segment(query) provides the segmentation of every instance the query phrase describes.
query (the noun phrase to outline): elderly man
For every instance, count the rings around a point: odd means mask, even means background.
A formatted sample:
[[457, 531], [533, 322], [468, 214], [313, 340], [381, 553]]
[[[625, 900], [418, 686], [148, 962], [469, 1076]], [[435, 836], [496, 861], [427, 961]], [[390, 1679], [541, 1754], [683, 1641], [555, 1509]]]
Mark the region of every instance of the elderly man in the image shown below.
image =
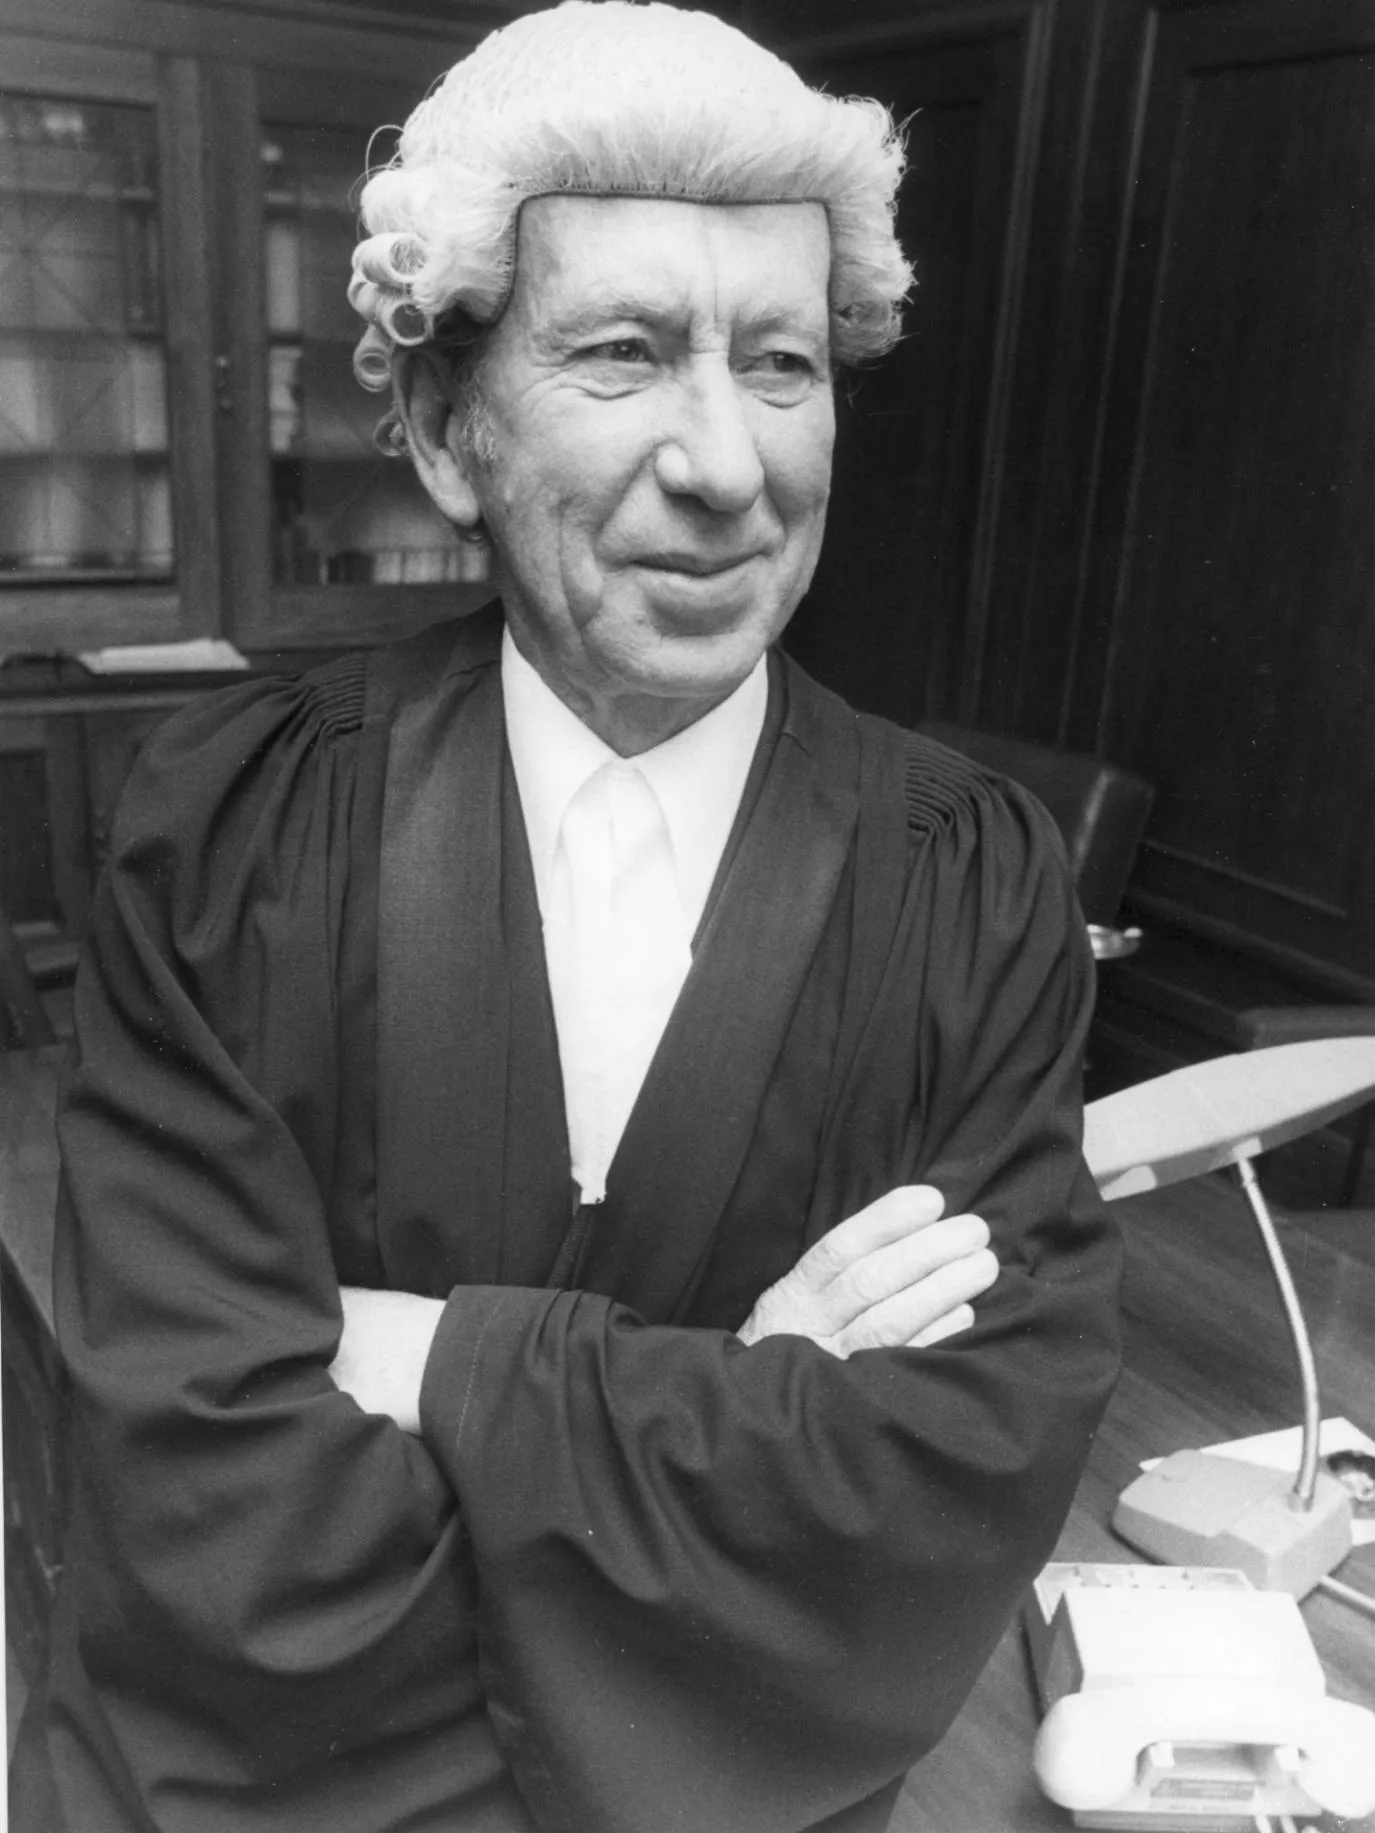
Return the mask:
[[17, 1827], [37, 1833], [422, 1833], [753, 1833], [882, 1827], [906, 1769], [942, 1735], [1056, 1534], [1115, 1370], [1115, 1250], [1078, 1151], [1079, 1052], [1092, 990], [1081, 924], [1044, 814], [949, 753], [836, 703], [773, 649], [813, 570], [828, 496], [834, 369], [891, 343], [908, 273], [890, 233], [900, 154], [878, 105], [830, 100], [712, 18], [609, 1], [526, 18], [485, 42], [411, 118], [396, 166], [370, 184], [353, 297], [369, 324], [358, 366], [394, 389], [393, 433], [460, 534], [492, 544], [501, 605], [382, 653], [200, 703], [157, 735], [129, 788], [80, 986], [55, 1299], [73, 1390], [74, 1521], [46, 1686], [35, 1693], [17, 1766]]

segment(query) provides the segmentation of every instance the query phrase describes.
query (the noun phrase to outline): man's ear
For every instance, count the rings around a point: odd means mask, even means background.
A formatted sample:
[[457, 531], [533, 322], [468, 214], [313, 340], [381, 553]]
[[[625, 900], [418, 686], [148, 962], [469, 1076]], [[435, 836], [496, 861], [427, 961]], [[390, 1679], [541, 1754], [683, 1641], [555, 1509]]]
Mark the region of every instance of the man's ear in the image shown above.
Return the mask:
[[429, 349], [404, 350], [393, 365], [393, 394], [395, 409], [405, 432], [408, 450], [420, 480], [444, 516], [462, 530], [476, 530], [482, 519], [481, 506], [471, 480], [472, 459], [464, 448], [461, 423], [451, 401], [452, 380], [446, 363]]

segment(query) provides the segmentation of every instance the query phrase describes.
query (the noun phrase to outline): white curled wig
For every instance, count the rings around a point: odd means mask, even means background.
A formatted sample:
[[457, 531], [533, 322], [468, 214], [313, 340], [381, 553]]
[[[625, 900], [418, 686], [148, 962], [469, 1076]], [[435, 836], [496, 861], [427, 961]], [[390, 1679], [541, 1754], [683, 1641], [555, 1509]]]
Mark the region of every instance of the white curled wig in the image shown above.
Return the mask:
[[846, 365], [883, 354], [896, 340], [911, 273], [893, 234], [895, 199], [904, 164], [903, 144], [887, 110], [875, 100], [836, 98], [810, 88], [783, 61], [709, 14], [626, 0], [567, 0], [559, 7], [515, 19], [454, 66], [409, 117], [392, 164], [370, 177], [360, 198], [365, 237], [355, 250], [349, 298], [369, 326], [355, 352], [355, 373], [370, 390], [387, 389], [396, 350], [438, 340], [463, 345], [500, 316], [512, 287], [519, 210], [527, 199], [553, 194], [623, 195], [711, 203], [819, 201], [827, 210], [831, 239], [830, 314], [833, 357]]

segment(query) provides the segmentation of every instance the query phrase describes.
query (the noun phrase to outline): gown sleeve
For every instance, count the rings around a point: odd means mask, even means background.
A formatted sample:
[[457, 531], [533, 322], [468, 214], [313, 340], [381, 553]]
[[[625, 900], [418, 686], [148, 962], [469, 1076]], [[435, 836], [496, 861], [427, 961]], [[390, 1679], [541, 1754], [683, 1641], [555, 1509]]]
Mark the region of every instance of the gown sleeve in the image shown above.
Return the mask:
[[966, 1335], [928, 1350], [867, 1351], [840, 1362], [800, 1337], [772, 1337], [746, 1349], [729, 1331], [648, 1324], [613, 1300], [578, 1292], [460, 1290], [451, 1295], [425, 1375], [421, 1423], [465, 1510], [477, 1565], [484, 1687], [505, 1749], [542, 1833], [634, 1833], [678, 1826], [767, 1833], [810, 1827], [877, 1792], [939, 1741], [994, 1647], [1025, 1584], [1051, 1551], [1116, 1373], [1118, 1248], [1080, 1155], [1080, 1070], [1093, 984], [1082, 924], [1048, 820], [1034, 803], [984, 786], [914, 860], [905, 917], [879, 987], [873, 1024], [838, 1111], [839, 1140], [819, 1172], [826, 1227], [899, 1182], [927, 1181], [989, 1220], [1003, 1272]]
[[[72, 1393], [71, 1465], [75, 1502], [64, 1609], [76, 1623], [77, 1675], [56, 1664], [47, 1738], [63, 1806], [56, 1824], [221, 1833], [339, 1833], [466, 1826], [502, 1833], [526, 1828], [480, 1706], [471, 1643], [471, 1582], [452, 1490], [423, 1445], [341, 1395], [327, 1374], [341, 1334], [338, 1281], [327, 1212], [338, 1087], [334, 986], [358, 725], [341, 695], [318, 685], [253, 685], [194, 707], [154, 735], [123, 799], [77, 990], [77, 1043], [60, 1122], [66, 1185], [54, 1256], [57, 1326]], [[460, 1799], [476, 1818], [455, 1820]]]

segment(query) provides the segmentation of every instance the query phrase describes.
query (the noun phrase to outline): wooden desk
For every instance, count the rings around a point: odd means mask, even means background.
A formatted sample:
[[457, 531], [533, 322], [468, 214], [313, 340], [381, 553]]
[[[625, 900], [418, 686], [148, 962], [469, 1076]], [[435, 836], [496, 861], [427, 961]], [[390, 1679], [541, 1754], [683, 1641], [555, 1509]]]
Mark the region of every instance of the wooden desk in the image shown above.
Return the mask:
[[[1107, 1526], [1113, 1503], [1145, 1458], [1278, 1427], [1298, 1419], [1297, 1377], [1259, 1238], [1240, 1195], [1218, 1176], [1115, 1206], [1129, 1246], [1125, 1290], [1126, 1366], [1056, 1553], [1061, 1559], [1133, 1559]], [[890, 1833], [1063, 1833], [1071, 1819], [1040, 1795], [1030, 1766], [1037, 1716], [1021, 1631], [1013, 1626], [945, 1742], [908, 1780]], [[1341, 1414], [1375, 1434], [1375, 1213], [1363, 1217], [1330, 1215], [1309, 1232], [1286, 1231], [1287, 1245], [1317, 1358], [1326, 1415]], [[6, 1324], [44, 1317], [50, 1330], [50, 1221], [57, 1166], [50, 1126], [60, 1049], [0, 1055], [0, 1202], [7, 1290]], [[1316, 1594], [1303, 1610], [1335, 1695], [1375, 1705], [1375, 1622]], [[39, 1372], [11, 1358], [28, 1347], [29, 1328], [20, 1341], [5, 1344], [7, 1406], [36, 1399], [27, 1385]], [[1352, 1554], [1341, 1575], [1360, 1588], [1375, 1593], [1375, 1545]], [[1346, 1833], [1375, 1833], [1374, 1819], [1345, 1823]], [[7, 1491], [12, 1466], [6, 1441]]]
[[[1294, 1361], [1258, 1233], [1238, 1191], [1219, 1175], [1114, 1206], [1126, 1237], [1125, 1367], [1056, 1551], [1060, 1559], [1129, 1561], [1138, 1558], [1107, 1526], [1115, 1500], [1146, 1458], [1298, 1423], [1300, 1405]], [[1030, 1764], [1038, 1714], [1021, 1629], [1013, 1625], [946, 1740], [908, 1779], [889, 1833], [1064, 1833], [1072, 1818], [1040, 1795]], [[1315, 1347], [1325, 1416], [1343, 1415], [1375, 1436], [1375, 1213], [1345, 1216], [1329, 1211], [1312, 1232], [1284, 1229], [1285, 1244]], [[1334, 1696], [1375, 1707], [1375, 1621], [1316, 1593], [1302, 1607]], [[1375, 1594], [1375, 1544], [1353, 1552], [1339, 1575], [1357, 1588]], [[1375, 1833], [1375, 1816], [1356, 1822], [1325, 1817], [1314, 1826]]]

